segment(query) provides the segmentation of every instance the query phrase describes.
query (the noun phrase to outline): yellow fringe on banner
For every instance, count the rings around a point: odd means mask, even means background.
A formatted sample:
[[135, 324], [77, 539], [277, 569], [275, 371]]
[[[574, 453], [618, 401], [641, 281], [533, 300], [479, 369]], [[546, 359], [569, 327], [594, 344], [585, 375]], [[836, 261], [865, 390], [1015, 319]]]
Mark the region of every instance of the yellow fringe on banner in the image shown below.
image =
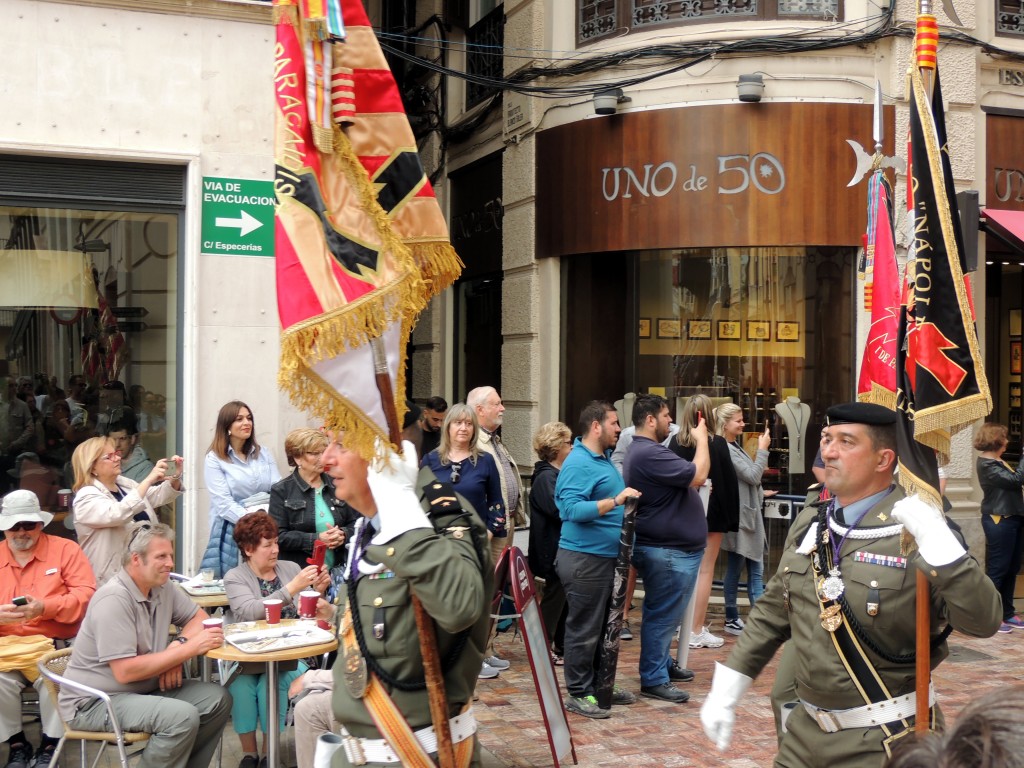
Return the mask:
[[333, 130], [329, 127], [315, 123], [311, 123], [312, 137], [317, 150], [323, 154], [328, 155], [334, 153], [334, 143]]
[[288, 24], [293, 27], [297, 27], [299, 16], [295, 0], [276, 0], [272, 10], [272, 23], [276, 25], [283, 22]]
[[857, 400], [861, 402], [866, 402], [880, 405], [892, 410], [896, 410], [896, 394], [893, 392], [881, 386], [876, 382], [872, 382], [871, 391], [858, 394]]
[[[357, 195], [360, 210], [371, 222], [380, 239], [380, 252], [392, 254], [401, 273], [399, 277], [351, 303], [296, 324], [282, 332], [280, 366], [277, 384], [297, 407], [321, 417], [328, 428], [345, 432], [345, 445], [367, 460], [374, 459], [378, 437], [385, 446], [391, 442], [388, 434], [318, 376], [312, 368], [316, 362], [339, 355], [381, 336], [390, 324], [401, 321], [400, 349], [403, 363], [405, 350], [412, 327], [428, 301], [427, 285], [418, 270], [411, 251], [392, 230], [389, 219], [377, 201], [372, 186], [347, 136], [335, 128], [333, 145], [335, 154], [324, 160], [336, 162]], [[405, 364], [399, 366], [394, 387], [395, 407], [400, 420], [404, 414]]]
[[413, 238], [412, 242], [407, 239], [406, 244], [410, 247], [414, 261], [418, 265], [429, 290], [430, 298], [437, 295], [454, 283], [464, 269], [464, 264], [451, 245], [432, 239], [418, 243]]

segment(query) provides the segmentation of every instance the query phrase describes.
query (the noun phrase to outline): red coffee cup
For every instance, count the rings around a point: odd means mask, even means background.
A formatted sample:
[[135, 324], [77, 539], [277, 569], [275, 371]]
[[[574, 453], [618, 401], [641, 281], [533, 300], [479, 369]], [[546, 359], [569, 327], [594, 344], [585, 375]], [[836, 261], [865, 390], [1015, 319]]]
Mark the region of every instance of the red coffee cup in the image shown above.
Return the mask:
[[58, 506], [61, 511], [66, 511], [70, 510], [73, 493], [70, 489], [60, 489], [57, 494], [58, 500]]
[[312, 590], [305, 590], [299, 593], [299, 605], [298, 612], [300, 617], [305, 618], [314, 618], [316, 614], [318, 600], [320, 596], [319, 592]]
[[223, 618], [211, 618], [206, 619], [202, 622], [204, 629], [209, 629], [213, 628], [222, 629], [224, 621]]
[[263, 603], [265, 610], [265, 616], [268, 624], [277, 624], [281, 622], [282, 600], [278, 599], [265, 599]]

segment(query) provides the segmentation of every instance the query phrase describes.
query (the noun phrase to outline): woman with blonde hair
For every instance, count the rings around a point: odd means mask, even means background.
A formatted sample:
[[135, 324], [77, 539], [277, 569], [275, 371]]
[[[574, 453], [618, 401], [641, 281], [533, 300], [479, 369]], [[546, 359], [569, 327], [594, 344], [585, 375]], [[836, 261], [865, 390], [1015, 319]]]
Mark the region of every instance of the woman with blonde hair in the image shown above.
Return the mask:
[[739, 579], [744, 566], [747, 570], [747, 591], [751, 609], [763, 592], [763, 562], [766, 543], [765, 529], [762, 514], [763, 499], [767, 495], [761, 487], [761, 480], [768, 461], [768, 449], [771, 437], [767, 428], [758, 436], [756, 456], [752, 459], [742, 445], [742, 437], [746, 426], [741, 408], [733, 403], [724, 403], [716, 409], [717, 432], [725, 438], [728, 443], [731, 458], [738, 482], [739, 504], [738, 531], [725, 534], [721, 548], [729, 554], [724, 582], [725, 630], [732, 634], [741, 634], [744, 624], [739, 616], [737, 603]]
[[309, 428], [291, 430], [284, 441], [287, 464], [295, 468], [292, 473], [273, 485], [270, 493], [269, 512], [279, 531], [280, 558], [304, 566], [318, 540], [327, 545], [325, 564], [328, 571], [344, 559], [342, 547], [358, 516], [357, 512], [335, 497], [333, 482], [324, 471], [322, 455], [329, 442], [326, 434], [320, 430]]
[[493, 458], [489, 454], [479, 451], [477, 444], [479, 426], [474, 410], [463, 403], [456, 403], [448, 409], [444, 419], [439, 447], [422, 458], [421, 466], [429, 467], [439, 480], [451, 483], [455, 490], [469, 502], [486, 525], [491, 537], [503, 539], [507, 537], [507, 528], [498, 470]]
[[566, 599], [563, 586], [554, 567], [554, 561], [558, 551], [562, 522], [555, 501], [555, 489], [559, 471], [572, 446], [571, 430], [563, 422], [550, 422], [543, 425], [534, 436], [533, 447], [539, 459], [535, 464], [529, 497], [531, 520], [529, 535], [528, 564], [534, 576], [544, 580], [540, 603], [542, 616], [554, 664], [562, 664]]
[[72, 456], [74, 475], [73, 517], [79, 544], [89, 560], [99, 587], [120, 569], [131, 525], [138, 521], [159, 522], [155, 508], [172, 501], [182, 493], [182, 458], [176, 455], [171, 460], [176, 466], [176, 473], [168, 478], [169, 459], [160, 459], [141, 483], [121, 475], [121, 457], [110, 437], [94, 437], [78, 445]]
[[712, 586], [714, 571], [724, 534], [738, 531], [739, 513], [738, 482], [727, 442], [722, 436], [714, 434], [715, 418], [711, 400], [706, 395], [698, 394], [690, 398], [685, 404], [679, 417], [680, 429], [675, 439], [671, 441], [669, 447], [677, 455], [692, 463], [696, 450], [690, 430], [696, 427], [699, 413], [709, 427], [709, 452], [710, 464], [709, 479], [711, 487], [706, 510], [707, 514], [708, 536], [693, 597], [694, 601], [693, 628], [690, 640], [690, 648], [720, 647], [725, 640], [711, 633], [705, 626], [706, 612]]

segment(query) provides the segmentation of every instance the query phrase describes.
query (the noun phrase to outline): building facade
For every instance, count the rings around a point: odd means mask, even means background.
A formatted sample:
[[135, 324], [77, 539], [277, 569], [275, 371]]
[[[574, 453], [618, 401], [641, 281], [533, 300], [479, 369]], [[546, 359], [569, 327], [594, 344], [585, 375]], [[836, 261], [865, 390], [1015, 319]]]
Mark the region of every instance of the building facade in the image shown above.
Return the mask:
[[[461, 400], [473, 386], [494, 384], [508, 407], [503, 435], [523, 470], [532, 466], [531, 436], [544, 421], [574, 421], [585, 401], [653, 390], [675, 401], [698, 391], [742, 404], [752, 431], [768, 425], [775, 435], [768, 484], [790, 493], [806, 487], [824, 409], [853, 396], [868, 321], [857, 267], [867, 218], [866, 183], [846, 186], [858, 171], [858, 147], [871, 154], [873, 84], [882, 83], [885, 155], [903, 155], [909, 113], [906, 77], [916, 7], [851, 0], [411, 0], [368, 5], [398, 76], [424, 161], [449, 220], [452, 240], [467, 267], [461, 279], [425, 311], [410, 343], [410, 396]], [[0, 252], [4, 255], [0, 328], [11, 399], [26, 376], [39, 412], [36, 433], [18, 444], [5, 424], [0, 456], [19, 483], [35, 464], [41, 495], [71, 484], [66, 463], [72, 444], [46, 416], [56, 400], [80, 398], [87, 432], [116, 407], [133, 407], [149, 456], [185, 455], [187, 492], [176, 513], [184, 570], [194, 566], [209, 527], [202, 464], [220, 405], [237, 397], [252, 406], [259, 439], [282, 461], [286, 431], [307, 421], [277, 390], [278, 337], [271, 230], [273, 30], [269, 3], [240, 0], [5, 0], [0, 15], [10, 41], [5, 118], [0, 124]], [[961, 24], [939, 50], [957, 190], [977, 190], [978, 217], [965, 219], [979, 329], [998, 419], [1020, 435], [1022, 247], [1018, 212], [1024, 211], [1024, 19], [1014, 3], [992, 0], [977, 4], [954, 2]], [[977, 542], [977, 491], [968, 435], [956, 439], [948, 494]], [[904, 243], [903, 174], [895, 173], [899, 242]]]

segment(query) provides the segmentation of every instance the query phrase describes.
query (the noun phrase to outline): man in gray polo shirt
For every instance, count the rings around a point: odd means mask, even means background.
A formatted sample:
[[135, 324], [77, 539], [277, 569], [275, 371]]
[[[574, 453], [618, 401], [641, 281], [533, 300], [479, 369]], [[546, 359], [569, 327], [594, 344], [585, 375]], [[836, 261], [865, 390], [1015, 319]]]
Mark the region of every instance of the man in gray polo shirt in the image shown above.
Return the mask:
[[[95, 593], [73, 647], [66, 678], [110, 693], [115, 713], [123, 730], [152, 733], [139, 763], [146, 768], [208, 768], [231, 708], [231, 695], [217, 684], [182, 679], [182, 663], [223, 644], [223, 629], [202, 627], [208, 615], [194, 604], [183, 591], [167, 584], [173, 565], [173, 531], [167, 525], [142, 523], [130, 535], [123, 568]], [[60, 716], [75, 729], [94, 731], [109, 730], [103, 702], [63, 686], [59, 699]], [[168, 627], [173, 624], [182, 628], [175, 642], [169, 642]]]

